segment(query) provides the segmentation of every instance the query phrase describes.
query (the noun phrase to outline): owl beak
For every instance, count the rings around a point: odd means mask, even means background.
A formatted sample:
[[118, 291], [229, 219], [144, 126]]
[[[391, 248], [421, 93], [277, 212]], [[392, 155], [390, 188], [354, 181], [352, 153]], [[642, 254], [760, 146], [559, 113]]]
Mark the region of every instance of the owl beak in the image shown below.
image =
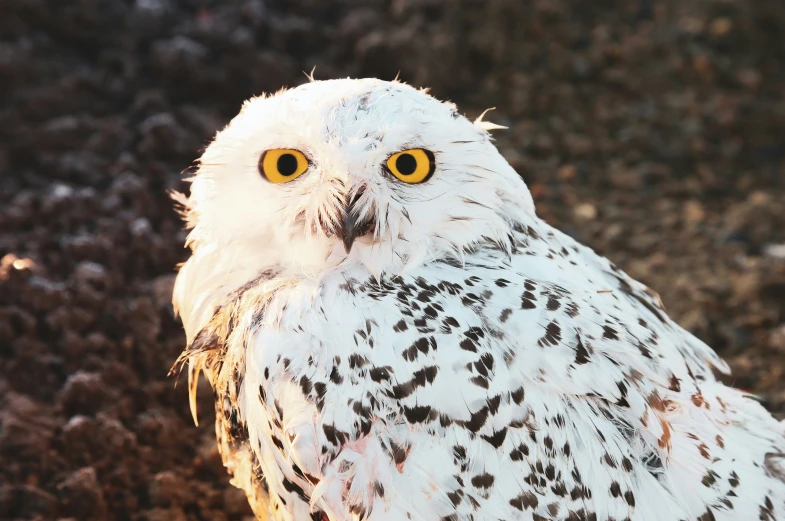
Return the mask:
[[375, 225], [372, 217], [359, 218], [356, 209], [357, 203], [365, 190], [362, 188], [357, 191], [344, 208], [342, 221], [338, 234], [342, 241], [347, 254], [351, 252], [352, 247], [356, 238], [366, 235], [374, 229]]

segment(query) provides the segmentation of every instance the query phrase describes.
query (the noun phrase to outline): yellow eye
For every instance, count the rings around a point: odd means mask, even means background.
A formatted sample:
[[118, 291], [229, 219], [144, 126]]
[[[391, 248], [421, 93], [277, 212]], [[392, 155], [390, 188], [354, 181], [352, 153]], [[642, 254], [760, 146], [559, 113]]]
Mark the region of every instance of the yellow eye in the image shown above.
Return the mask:
[[435, 168], [435, 160], [433, 152], [423, 149], [411, 149], [396, 153], [389, 157], [386, 163], [386, 169], [398, 179], [406, 183], [413, 184], [421, 183], [428, 180], [434, 172]]
[[289, 182], [295, 179], [305, 172], [309, 166], [308, 161], [303, 153], [294, 149], [272, 149], [263, 153], [259, 161], [258, 167], [261, 174], [269, 181], [277, 184]]

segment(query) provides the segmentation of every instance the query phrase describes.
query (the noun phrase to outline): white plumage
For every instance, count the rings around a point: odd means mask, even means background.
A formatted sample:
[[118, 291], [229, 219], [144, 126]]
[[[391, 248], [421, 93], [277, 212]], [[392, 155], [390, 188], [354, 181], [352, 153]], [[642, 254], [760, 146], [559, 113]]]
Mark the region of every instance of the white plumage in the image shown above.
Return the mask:
[[272, 96], [252, 99], [205, 151], [185, 204], [193, 253], [177, 277], [174, 300], [186, 327], [188, 346], [181, 359], [189, 362], [192, 394], [201, 369], [216, 389], [217, 433], [221, 453], [236, 485], [244, 489], [259, 520], [467, 521], [502, 520], [785, 520], [785, 429], [750, 396], [717, 382], [712, 370], [728, 371], [713, 351], [668, 318], [655, 294], [591, 251], [538, 219], [527, 187], [490, 142], [487, 123], [467, 121], [453, 106], [403, 84], [371, 80], [316, 81]]

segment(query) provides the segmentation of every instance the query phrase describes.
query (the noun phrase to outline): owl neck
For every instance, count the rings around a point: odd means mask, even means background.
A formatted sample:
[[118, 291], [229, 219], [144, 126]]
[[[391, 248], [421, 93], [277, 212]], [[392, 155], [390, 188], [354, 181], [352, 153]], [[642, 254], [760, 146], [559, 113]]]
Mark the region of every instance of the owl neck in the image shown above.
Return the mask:
[[512, 230], [530, 227], [539, 228], [540, 221], [532, 213], [512, 212], [515, 218], [492, 230], [484, 229], [474, 239], [458, 242], [445, 240], [421, 241], [404, 251], [397, 251], [394, 241], [385, 241], [375, 244], [360, 244], [347, 255], [340, 246], [326, 241], [322, 243], [292, 243], [286, 248], [273, 251], [262, 241], [247, 241], [224, 247], [208, 244], [195, 246], [193, 254], [181, 269], [177, 277], [173, 297], [174, 308], [181, 316], [189, 342], [207, 323], [218, 308], [226, 303], [237, 289], [256, 279], [264, 272], [272, 273], [274, 277], [302, 280], [318, 281], [337, 271], [362, 270], [379, 281], [384, 276], [406, 275], [415, 273], [423, 266], [438, 260], [445, 260], [453, 264], [464, 262], [479, 249], [490, 248], [509, 252], [513, 250], [511, 242]]

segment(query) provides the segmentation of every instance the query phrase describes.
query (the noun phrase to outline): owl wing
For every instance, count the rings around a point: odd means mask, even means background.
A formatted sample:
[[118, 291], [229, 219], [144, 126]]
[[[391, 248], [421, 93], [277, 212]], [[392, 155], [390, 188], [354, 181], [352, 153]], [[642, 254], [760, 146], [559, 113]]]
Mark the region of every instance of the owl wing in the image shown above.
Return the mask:
[[203, 373], [215, 392], [215, 431], [218, 450], [224, 465], [231, 476], [231, 483], [245, 492], [256, 518], [261, 521], [272, 520], [267, 483], [261, 470], [256, 453], [251, 449], [247, 426], [238, 397], [243, 378], [241, 370], [243, 358], [243, 350], [229, 350], [230, 336], [235, 326], [236, 299], [231, 299], [228, 304], [218, 307], [207, 324], [195, 337], [176, 362], [173, 372], [187, 363], [190, 406], [194, 421], [198, 424], [196, 401], [196, 394], [199, 375]]

